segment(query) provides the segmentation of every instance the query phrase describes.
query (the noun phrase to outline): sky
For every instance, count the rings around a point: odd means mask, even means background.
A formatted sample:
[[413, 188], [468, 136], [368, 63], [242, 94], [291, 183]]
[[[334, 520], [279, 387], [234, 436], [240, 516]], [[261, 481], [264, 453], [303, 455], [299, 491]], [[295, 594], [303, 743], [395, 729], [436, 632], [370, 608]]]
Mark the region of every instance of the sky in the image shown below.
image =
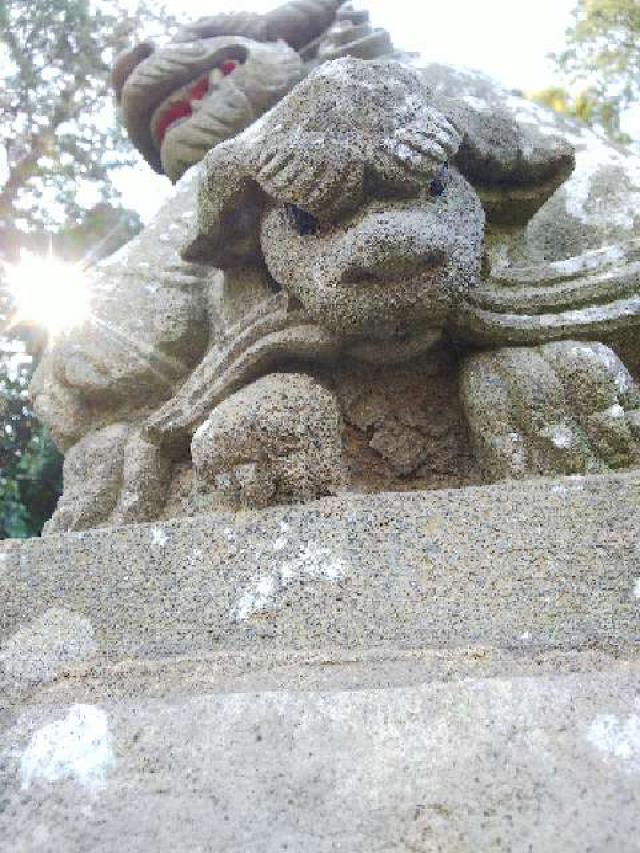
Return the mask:
[[[372, 24], [389, 30], [395, 47], [419, 53], [426, 63], [435, 61], [474, 68], [489, 74], [508, 87], [529, 92], [543, 89], [558, 80], [547, 54], [562, 49], [576, 0], [364, 0], [353, 5], [369, 10]], [[168, 192], [170, 185], [167, 179], [158, 177], [145, 167], [142, 174], [123, 173], [117, 181], [127, 205], [137, 209], [145, 221], [151, 217]], [[166, 0], [167, 7], [181, 18], [194, 18], [231, 10], [265, 12], [279, 5], [277, 0]]]
[[[358, 8], [368, 8], [372, 25], [386, 27], [397, 47], [421, 53], [427, 61], [439, 61], [476, 68], [491, 74], [508, 86], [527, 90], [541, 88], [553, 81], [552, 65], [544, 58], [549, 52], [563, 48], [565, 31], [571, 22], [571, 12], [577, 0], [364, 0], [353, 4]], [[266, 12], [278, 5], [278, 0], [186, 0], [181, 2], [170, 0], [166, 5], [178, 15], [188, 14], [196, 17], [232, 9]]]

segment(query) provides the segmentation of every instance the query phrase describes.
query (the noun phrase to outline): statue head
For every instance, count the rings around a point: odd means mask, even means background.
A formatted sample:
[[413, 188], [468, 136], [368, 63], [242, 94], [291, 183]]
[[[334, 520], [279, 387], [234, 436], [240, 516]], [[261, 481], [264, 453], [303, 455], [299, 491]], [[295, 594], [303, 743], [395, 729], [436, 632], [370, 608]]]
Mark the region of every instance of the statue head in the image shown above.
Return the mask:
[[[223, 268], [250, 263], [265, 265], [274, 282], [303, 306], [317, 324], [344, 337], [363, 358], [399, 358], [439, 339], [461, 299], [480, 279], [486, 214], [479, 194], [463, 171], [463, 164], [478, 167], [480, 142], [468, 133], [462, 114], [436, 101], [418, 73], [396, 62], [343, 59], [322, 65], [255, 125], [208, 153], [200, 189], [198, 234], [184, 252], [187, 259], [207, 261]], [[571, 159], [570, 148], [559, 146], [555, 154], [556, 171], [560, 173]], [[523, 170], [522, 158], [514, 155], [520, 182]], [[495, 164], [488, 163], [486, 172], [496, 173]]]
[[148, 41], [120, 55], [115, 63], [113, 81], [125, 125], [132, 142], [155, 170], [166, 173], [174, 182], [211, 148], [244, 129], [282, 98], [315, 63], [350, 53], [367, 58], [391, 52], [388, 33], [370, 28], [367, 14], [342, 5], [340, 0], [293, 0], [268, 14], [232, 13], [201, 19], [179, 31], [170, 44], [157, 50]]

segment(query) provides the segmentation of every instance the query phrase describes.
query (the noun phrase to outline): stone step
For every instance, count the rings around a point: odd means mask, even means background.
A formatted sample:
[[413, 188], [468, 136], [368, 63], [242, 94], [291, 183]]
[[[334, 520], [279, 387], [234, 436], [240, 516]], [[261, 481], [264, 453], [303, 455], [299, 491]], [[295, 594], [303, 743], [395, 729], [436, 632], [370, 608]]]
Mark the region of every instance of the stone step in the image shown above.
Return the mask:
[[639, 666], [619, 663], [600, 671], [506, 678], [477, 678], [371, 689], [332, 689], [330, 675], [324, 689], [175, 694], [170, 698], [111, 699], [105, 702], [25, 706], [0, 741], [0, 850], [4, 853], [111, 851], [270, 853], [278, 851], [377, 853], [384, 851], [541, 851], [548, 853], [637, 850], [637, 817], [640, 804], [640, 710], [637, 700], [640, 677]]
[[84, 660], [163, 659], [225, 653], [271, 656], [282, 663], [292, 654], [384, 648], [396, 651], [480, 648], [518, 650], [527, 655], [547, 650], [595, 649], [624, 654], [637, 643], [640, 602], [640, 474], [560, 479], [450, 491], [336, 498], [301, 507], [283, 507], [259, 513], [210, 515], [170, 522], [91, 531], [3, 545], [0, 554], [0, 670], [6, 678], [37, 681]]

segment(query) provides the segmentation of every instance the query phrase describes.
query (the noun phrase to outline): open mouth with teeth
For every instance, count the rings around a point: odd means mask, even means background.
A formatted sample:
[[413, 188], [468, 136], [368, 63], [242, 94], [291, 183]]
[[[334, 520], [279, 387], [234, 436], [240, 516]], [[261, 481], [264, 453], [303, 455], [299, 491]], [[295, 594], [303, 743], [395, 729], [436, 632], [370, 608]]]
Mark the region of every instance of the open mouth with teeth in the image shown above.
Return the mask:
[[173, 93], [158, 106], [151, 119], [151, 129], [153, 140], [159, 150], [169, 129], [175, 125], [189, 119], [198, 108], [199, 103], [223, 80], [233, 74], [241, 65], [243, 60], [239, 58], [227, 58], [214, 67], [211, 71], [195, 80]]

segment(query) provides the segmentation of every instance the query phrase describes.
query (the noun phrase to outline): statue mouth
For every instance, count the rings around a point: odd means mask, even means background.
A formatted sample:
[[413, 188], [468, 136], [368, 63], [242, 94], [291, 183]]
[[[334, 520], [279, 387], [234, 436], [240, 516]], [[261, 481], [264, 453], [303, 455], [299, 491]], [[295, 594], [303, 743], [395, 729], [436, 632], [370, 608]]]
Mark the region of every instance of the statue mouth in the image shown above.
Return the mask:
[[434, 289], [441, 285], [443, 276], [443, 268], [446, 262], [446, 253], [440, 249], [435, 249], [427, 254], [405, 260], [399, 260], [386, 264], [369, 266], [357, 264], [349, 265], [342, 273], [338, 284], [339, 288], [358, 289], [410, 289], [423, 288]]
[[162, 101], [153, 113], [150, 123], [151, 135], [156, 146], [159, 151], [169, 129], [189, 119], [197, 110], [203, 99], [214, 90], [221, 81], [233, 74], [243, 61], [241, 58], [229, 57], [215, 64], [206, 74], [202, 75], [174, 92]]

